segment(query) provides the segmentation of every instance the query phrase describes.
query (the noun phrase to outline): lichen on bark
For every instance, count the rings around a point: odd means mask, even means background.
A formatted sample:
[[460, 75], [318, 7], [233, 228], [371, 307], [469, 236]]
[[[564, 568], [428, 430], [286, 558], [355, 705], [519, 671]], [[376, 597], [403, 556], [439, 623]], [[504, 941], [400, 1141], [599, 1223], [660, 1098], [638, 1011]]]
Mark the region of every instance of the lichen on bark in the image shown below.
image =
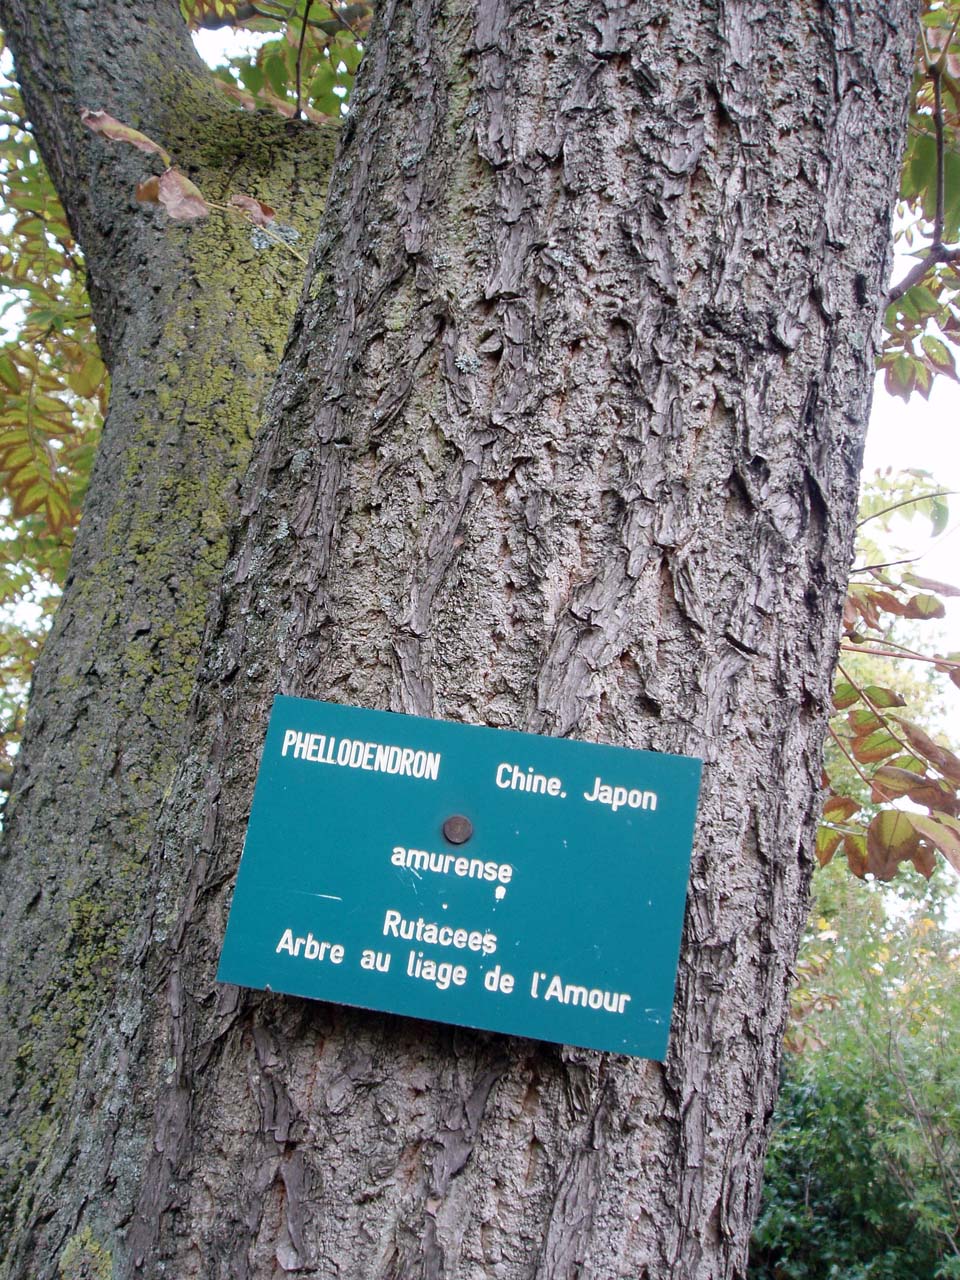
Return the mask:
[[[10, 1274], [45, 1198], [90, 1175], [77, 1156], [80, 1075], [92, 1024], [114, 997], [120, 966], [135, 963], [135, 935], [148, 904], [149, 856], [157, 813], [174, 777], [211, 593], [223, 567], [240, 482], [299, 293], [303, 264], [281, 247], [257, 248], [246, 223], [217, 214], [197, 226], [177, 226], [132, 198], [139, 162], [80, 129], [80, 106], [106, 104], [144, 125], [180, 151], [178, 158], [214, 198], [239, 189], [268, 201], [308, 246], [323, 206], [336, 133], [237, 112], [216, 96], [181, 24], [138, 22], [124, 4], [99, 5], [96, 32], [89, 31], [80, 8], [0, 5], [17, 59], [27, 104], [84, 246], [112, 377], [112, 400], [62, 603], [36, 673], [25, 736], [4, 820], [0, 983], [6, 1011], [0, 1037], [0, 1106], [4, 1115], [2, 1232]], [[123, 46], [132, 20], [139, 32], [115, 78], [105, 74], [103, 40]], [[193, 86], [193, 96], [172, 98], [171, 86]]]

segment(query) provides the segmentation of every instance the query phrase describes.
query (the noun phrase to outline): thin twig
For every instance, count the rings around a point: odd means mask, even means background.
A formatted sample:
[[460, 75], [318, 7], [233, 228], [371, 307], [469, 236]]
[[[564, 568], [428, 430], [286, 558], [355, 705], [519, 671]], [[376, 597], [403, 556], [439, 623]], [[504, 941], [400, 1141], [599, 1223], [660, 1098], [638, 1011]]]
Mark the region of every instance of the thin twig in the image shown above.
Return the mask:
[[922, 555], [918, 555], [913, 557], [871, 565], [867, 565], [853, 568], [850, 572], [851, 577], [860, 573], [875, 572], [885, 568], [915, 563], [922, 559]]
[[363, 39], [361, 35], [343, 15], [339, 5], [332, 0], [329, 0], [329, 7], [337, 20], [354, 38], [358, 44], [362, 44]]
[[901, 282], [889, 291], [886, 300], [888, 305], [898, 300], [925, 277], [933, 267], [942, 264], [948, 264], [960, 261], [960, 248], [951, 248], [942, 245], [933, 247], [927, 255], [919, 262], [915, 266]]
[[[900, 660], [915, 660], [929, 663], [946, 668], [960, 670], [960, 662], [948, 659], [931, 657], [913, 652], [904, 648], [897, 652], [870, 648], [859, 645], [841, 642], [840, 649], [873, 657], [877, 656]], [[896, 642], [887, 640], [882, 643], [891, 645]]]
[[933, 234], [933, 245], [937, 246], [942, 244], [944, 228], [944, 196], [945, 174], [944, 149], [944, 125], [941, 82], [942, 76], [942, 68], [938, 61], [930, 70], [934, 88], [934, 126], [935, 130], [937, 167], [936, 176], [936, 204]]
[[861, 769], [858, 763], [846, 748], [838, 735], [831, 725], [828, 724], [828, 731], [842, 752], [846, 757], [860, 778], [866, 786], [872, 789], [873, 785], [870, 780]]
[[302, 81], [302, 61], [308, 22], [313, 0], [307, 0], [304, 11], [298, 48], [296, 66], [296, 98], [294, 118], [301, 119]]
[[931, 493], [924, 494], [899, 501], [865, 517], [857, 523], [856, 528], [858, 529], [870, 521], [903, 507], [931, 499], [942, 497], [955, 496], [956, 491], [936, 491]]

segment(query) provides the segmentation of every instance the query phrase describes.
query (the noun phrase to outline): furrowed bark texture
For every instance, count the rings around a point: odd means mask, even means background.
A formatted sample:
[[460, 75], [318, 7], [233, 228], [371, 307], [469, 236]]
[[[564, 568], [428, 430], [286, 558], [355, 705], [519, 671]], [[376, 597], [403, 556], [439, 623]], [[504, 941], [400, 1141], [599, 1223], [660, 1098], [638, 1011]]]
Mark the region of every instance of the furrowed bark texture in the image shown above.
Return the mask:
[[[387, 0], [339, 157], [314, 274], [245, 488], [245, 520], [230, 559], [200, 683], [191, 741], [167, 815], [146, 986], [161, 998], [111, 1051], [163, 1076], [138, 1213], [103, 1239], [123, 1276], [507, 1280], [717, 1280], [738, 1274], [757, 1201], [766, 1123], [773, 1106], [789, 975], [805, 909], [825, 721], [852, 530], [913, 44], [913, 10], [906, 4], [779, 5]], [[669, 1060], [662, 1065], [215, 986], [213, 979], [270, 699], [274, 691], [700, 756], [706, 761]]]
[[101, 1066], [84, 1087], [90, 1028], [113, 992], [131, 929], [143, 916], [149, 882], [145, 872], [159, 808], [178, 763], [208, 601], [226, 560], [228, 527], [262, 407], [265, 379], [276, 371], [304, 271], [295, 255], [251, 239], [251, 226], [217, 217], [195, 226], [177, 225], [134, 199], [135, 182], [152, 166], [149, 157], [91, 136], [80, 122], [80, 107], [104, 108], [164, 143], [211, 199], [239, 190], [262, 197], [297, 227], [304, 247], [316, 232], [333, 145], [329, 132], [245, 116], [221, 101], [192, 46], [176, 4], [1, 2], [0, 19], [14, 48], [30, 118], [86, 256], [98, 329], [112, 373], [112, 402], [63, 601], [37, 670], [26, 731], [4, 820], [0, 938], [0, 1093], [2, 1189], [0, 1275], [55, 1275], [62, 1246], [114, 1156], [108, 1082], [124, 1070], [120, 1060]]

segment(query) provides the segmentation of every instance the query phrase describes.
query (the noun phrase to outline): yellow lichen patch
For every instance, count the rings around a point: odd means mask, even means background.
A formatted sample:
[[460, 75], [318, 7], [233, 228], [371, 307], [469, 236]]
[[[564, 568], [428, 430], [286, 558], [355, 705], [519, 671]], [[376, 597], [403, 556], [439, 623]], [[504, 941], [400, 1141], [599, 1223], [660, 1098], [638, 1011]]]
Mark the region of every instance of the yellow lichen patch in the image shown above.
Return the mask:
[[111, 1253], [98, 1242], [89, 1227], [84, 1227], [67, 1242], [58, 1261], [58, 1270], [62, 1280], [111, 1280], [112, 1268]]

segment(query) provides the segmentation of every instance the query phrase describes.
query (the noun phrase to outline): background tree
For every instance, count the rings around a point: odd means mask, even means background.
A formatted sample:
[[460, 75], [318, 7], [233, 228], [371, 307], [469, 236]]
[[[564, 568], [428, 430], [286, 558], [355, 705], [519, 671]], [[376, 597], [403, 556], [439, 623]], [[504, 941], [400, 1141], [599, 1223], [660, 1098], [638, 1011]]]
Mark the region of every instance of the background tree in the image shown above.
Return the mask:
[[885, 893], [863, 891], [829, 868], [817, 881], [814, 909], [802, 952], [784, 1079], [767, 1164], [763, 1201], [751, 1253], [750, 1280], [815, 1280], [827, 1274], [841, 1280], [908, 1280], [960, 1276], [960, 1021], [957, 934], [943, 926], [948, 895], [935, 882], [922, 895], [900, 896], [894, 912]]
[[[319, 164], [316, 135], [222, 113], [168, 6], [98, 6], [98, 39], [71, 5], [41, 11], [5, 2], [29, 113], [86, 254], [114, 398], [63, 605], [41, 664], [9, 811], [4, 970], [13, 1014], [5, 1043], [13, 1139], [34, 1144], [18, 1163], [7, 1272], [273, 1274], [276, 1269], [373, 1275], [730, 1275], [742, 1259], [776, 1073], [787, 977], [800, 927], [818, 792], [820, 741], [854, 515], [853, 500], [913, 44], [906, 6], [877, 15], [845, 7], [814, 28], [798, 13], [661, 11], [386, 8], [374, 33], [305, 296], [244, 492], [241, 527], [209, 618], [207, 657], [185, 726], [202, 601], [226, 552], [223, 518], [159, 516], [174, 478], [194, 497], [216, 482], [229, 498], [241, 450], [193, 478], [192, 435], [230, 404], [211, 344], [244, 338], [246, 306], [201, 291], [177, 254], [206, 243], [229, 281], [233, 243], [251, 278], [249, 241], [147, 221], [130, 207], [137, 166], [81, 132], [79, 108], [100, 106], [159, 141], [193, 181], [225, 202], [226, 173], [252, 152], [239, 190], [277, 209], [284, 203], [265, 180], [303, 137], [304, 164]], [[274, 689], [705, 755], [707, 765], [670, 1060], [666, 1067], [214, 988], [212, 973], [267, 705]], [[124, 947], [126, 977], [101, 1015], [103, 970]], [[122, 28], [133, 61], [103, 77], [103, 49]], [[162, 607], [199, 582], [185, 628]], [[139, 574], [160, 527], [164, 572]], [[121, 934], [150, 905], [139, 950]], [[322, 165], [293, 189], [317, 193]], [[245, 137], [264, 126], [273, 155]], [[144, 271], [162, 265], [143, 303]]]

